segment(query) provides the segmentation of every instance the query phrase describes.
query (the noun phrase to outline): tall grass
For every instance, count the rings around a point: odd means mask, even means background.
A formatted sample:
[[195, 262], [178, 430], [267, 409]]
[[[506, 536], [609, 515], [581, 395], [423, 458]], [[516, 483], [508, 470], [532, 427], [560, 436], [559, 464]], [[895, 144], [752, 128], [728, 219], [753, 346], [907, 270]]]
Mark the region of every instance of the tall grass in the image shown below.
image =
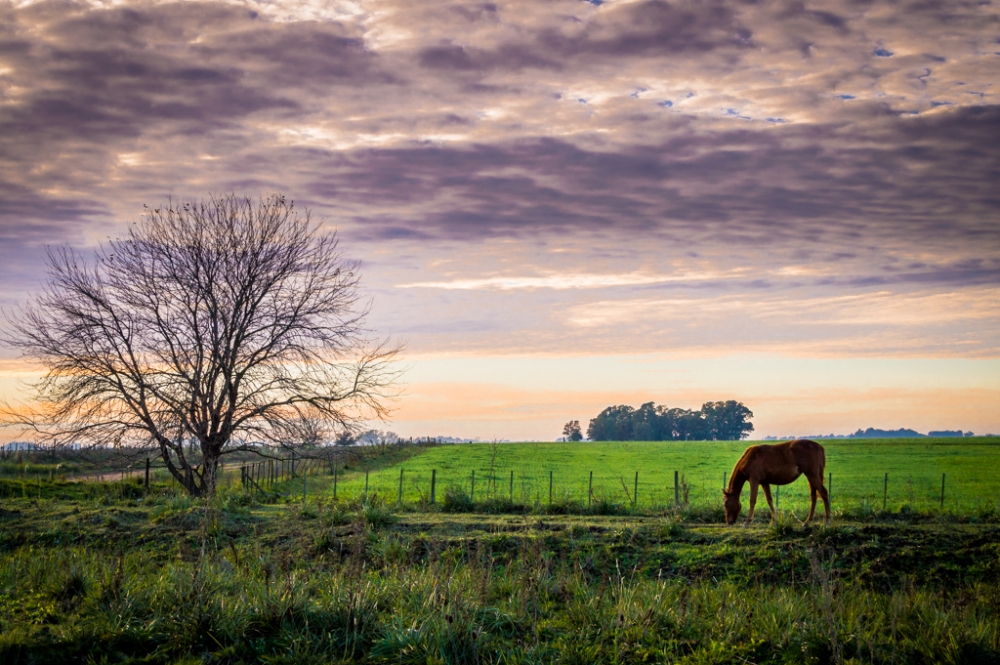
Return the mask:
[[[705, 535], [678, 510], [641, 529], [621, 527], [599, 535], [575, 526], [555, 532], [527, 517], [517, 531], [441, 537], [395, 523], [398, 518], [384, 502], [293, 504], [260, 512], [249, 499], [234, 493], [208, 503], [165, 495], [149, 506], [151, 530], [170, 529], [166, 546], [120, 538], [102, 547], [21, 545], [0, 553], [0, 662], [109, 662], [318, 663], [341, 662], [400, 663], [689, 663], [786, 662], [807, 663], [996, 662], [1000, 657], [1000, 591], [990, 564], [968, 583], [919, 586], [915, 577], [902, 577], [887, 586], [869, 584], [843, 567], [870, 564], [838, 560], [839, 544], [857, 535], [851, 525], [806, 531], [783, 522], [762, 531], [729, 530], [714, 552], [734, 560], [733, 573], [720, 579], [697, 572], [713, 536]], [[799, 577], [774, 570], [760, 577], [742, 575], [739, 561], [767, 555], [770, 569], [792, 555]], [[658, 543], [675, 541], [693, 557], [684, 565]]]

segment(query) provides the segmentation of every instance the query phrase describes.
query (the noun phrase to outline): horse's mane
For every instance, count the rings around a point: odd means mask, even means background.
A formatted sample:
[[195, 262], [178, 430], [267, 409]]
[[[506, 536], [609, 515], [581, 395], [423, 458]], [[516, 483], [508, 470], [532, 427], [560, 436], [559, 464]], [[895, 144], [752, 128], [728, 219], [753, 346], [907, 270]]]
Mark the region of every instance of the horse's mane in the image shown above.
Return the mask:
[[[735, 464], [727, 487], [727, 491], [733, 491], [736, 487], [737, 478], [741, 473], [744, 467], [744, 462], [751, 454], [755, 450], [756, 446], [749, 446]], [[741, 481], [738, 487], [742, 488], [743, 484]], [[743, 483], [746, 480], [745, 477]]]

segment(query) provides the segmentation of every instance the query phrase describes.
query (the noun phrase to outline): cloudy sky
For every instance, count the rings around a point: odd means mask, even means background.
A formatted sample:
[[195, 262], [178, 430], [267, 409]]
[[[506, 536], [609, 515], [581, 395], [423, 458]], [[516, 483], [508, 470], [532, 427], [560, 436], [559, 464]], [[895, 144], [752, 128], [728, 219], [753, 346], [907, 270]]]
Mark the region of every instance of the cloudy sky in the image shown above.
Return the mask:
[[[140, 218], [142, 204], [202, 197], [212, 192], [283, 193], [340, 233], [345, 252], [362, 262], [364, 290], [373, 300], [372, 327], [406, 343], [406, 385], [389, 428], [403, 434], [552, 440], [570, 418], [585, 422], [608, 404], [650, 402], [693, 408], [710, 399], [739, 399], [754, 411], [758, 435], [846, 433], [861, 427], [1000, 430], [1000, 2], [817, 2], [558, 0], [491, 3], [307, 0], [189, 2], [0, 0], [0, 302], [6, 309], [43, 283], [45, 245], [92, 246]], [[14, 394], [25, 367], [8, 352], [0, 362], [0, 393]]]

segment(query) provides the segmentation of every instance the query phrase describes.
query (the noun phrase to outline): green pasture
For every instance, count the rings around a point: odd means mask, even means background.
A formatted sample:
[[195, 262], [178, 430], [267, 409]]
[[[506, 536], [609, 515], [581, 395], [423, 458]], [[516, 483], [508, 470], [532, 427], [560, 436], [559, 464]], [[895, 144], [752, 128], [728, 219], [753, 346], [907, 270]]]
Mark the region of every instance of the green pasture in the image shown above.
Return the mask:
[[[677, 494], [691, 506], [720, 505], [723, 480], [749, 442], [615, 442], [467, 444], [432, 447], [401, 462], [367, 469], [362, 462], [337, 474], [337, 498], [352, 498], [364, 494], [367, 473], [368, 490], [394, 503], [399, 498], [401, 471], [403, 503], [429, 502], [432, 472], [436, 472], [436, 498], [439, 503], [450, 486], [472, 494], [475, 471], [474, 500], [509, 499], [528, 506], [548, 504], [551, 473], [552, 502], [587, 504], [592, 480], [593, 498], [628, 505], [636, 494], [636, 508], [654, 509], [672, 504]], [[1000, 492], [1000, 436], [960, 439], [870, 439], [822, 441], [827, 451], [827, 472], [834, 509], [882, 508], [883, 497], [888, 510], [926, 510], [940, 507], [942, 478], [945, 474], [944, 508], [955, 512], [996, 506]], [[808, 507], [808, 486], [804, 477], [778, 491], [778, 509], [800, 512]], [[333, 494], [333, 478], [322, 476], [308, 480], [314, 484], [308, 493]], [[682, 482], [675, 493], [675, 471]], [[767, 508], [762, 494], [758, 500]]]

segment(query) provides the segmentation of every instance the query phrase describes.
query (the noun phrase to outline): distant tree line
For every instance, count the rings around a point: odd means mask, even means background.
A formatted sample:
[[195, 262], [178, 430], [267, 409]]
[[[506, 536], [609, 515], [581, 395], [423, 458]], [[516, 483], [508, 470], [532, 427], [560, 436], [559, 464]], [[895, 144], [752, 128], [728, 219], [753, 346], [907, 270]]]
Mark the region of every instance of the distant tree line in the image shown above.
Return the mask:
[[849, 435], [845, 438], [911, 438], [934, 437], [970, 437], [975, 435], [972, 431], [952, 430], [931, 431], [926, 435], [922, 434], [912, 429], [904, 428], [888, 430], [869, 427], [865, 430], [859, 429], [854, 433]]
[[642, 405], [637, 409], [627, 405], [609, 406], [590, 422], [587, 431], [587, 438], [593, 441], [654, 441], [677, 440], [739, 440], [749, 435], [754, 428], [750, 420], [754, 415], [742, 402], [729, 401], [707, 402], [698, 410], [671, 408], [649, 402]]

